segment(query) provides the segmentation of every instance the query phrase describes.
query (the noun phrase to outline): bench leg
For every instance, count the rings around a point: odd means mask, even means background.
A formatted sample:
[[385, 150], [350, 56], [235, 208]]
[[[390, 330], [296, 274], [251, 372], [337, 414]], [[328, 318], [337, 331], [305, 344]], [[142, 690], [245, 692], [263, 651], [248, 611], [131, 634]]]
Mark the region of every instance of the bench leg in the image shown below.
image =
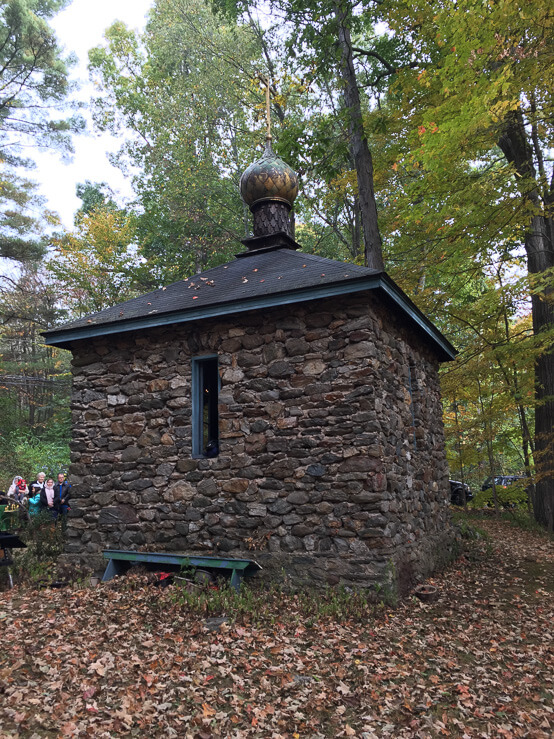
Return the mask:
[[123, 574], [127, 570], [126, 564], [120, 560], [109, 559], [106, 569], [102, 578], [102, 582], [108, 581], [112, 579], [117, 575]]
[[232, 587], [238, 592], [239, 592], [242, 579], [241, 573], [237, 570], [233, 569], [230, 582], [231, 586]]

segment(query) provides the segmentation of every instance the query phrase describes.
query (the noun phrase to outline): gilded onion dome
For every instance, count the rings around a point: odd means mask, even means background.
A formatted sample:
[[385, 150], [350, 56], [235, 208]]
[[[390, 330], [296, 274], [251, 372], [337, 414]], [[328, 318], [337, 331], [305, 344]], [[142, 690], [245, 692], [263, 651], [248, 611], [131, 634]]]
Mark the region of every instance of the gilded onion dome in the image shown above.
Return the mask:
[[247, 168], [242, 175], [240, 181], [240, 192], [244, 201], [250, 208], [261, 201], [281, 201], [286, 203], [291, 207], [298, 193], [298, 179], [296, 173], [281, 159], [275, 155], [272, 149], [270, 137], [266, 141], [265, 150], [263, 156]]

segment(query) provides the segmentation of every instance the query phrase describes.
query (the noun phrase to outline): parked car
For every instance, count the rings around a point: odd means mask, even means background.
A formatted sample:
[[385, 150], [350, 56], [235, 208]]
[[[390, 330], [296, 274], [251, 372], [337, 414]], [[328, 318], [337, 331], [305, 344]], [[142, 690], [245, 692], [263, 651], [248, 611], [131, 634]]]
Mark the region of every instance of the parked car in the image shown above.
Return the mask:
[[[494, 477], [495, 486], [498, 487], [506, 488], [510, 485], [522, 480], [526, 480], [524, 476], [510, 475], [500, 475]], [[482, 486], [482, 491], [492, 488], [493, 477], [487, 477]]]
[[460, 506], [464, 505], [464, 490], [465, 492], [465, 499], [467, 503], [474, 497], [469, 486], [459, 481], [449, 480], [450, 488], [450, 501], [452, 505]]

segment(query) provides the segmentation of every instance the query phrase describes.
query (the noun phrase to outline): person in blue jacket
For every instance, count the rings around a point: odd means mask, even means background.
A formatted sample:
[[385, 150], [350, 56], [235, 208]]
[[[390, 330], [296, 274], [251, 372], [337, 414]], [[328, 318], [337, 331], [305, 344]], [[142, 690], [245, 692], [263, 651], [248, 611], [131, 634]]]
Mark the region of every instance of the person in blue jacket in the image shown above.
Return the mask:
[[65, 515], [69, 509], [69, 500], [71, 496], [71, 485], [65, 478], [65, 474], [61, 471], [57, 476], [57, 481], [55, 485], [56, 498], [59, 502], [59, 512], [63, 515]]
[[29, 506], [29, 516], [33, 517], [39, 514], [41, 509], [40, 502], [40, 489], [34, 491], [34, 496], [31, 490], [28, 500]]

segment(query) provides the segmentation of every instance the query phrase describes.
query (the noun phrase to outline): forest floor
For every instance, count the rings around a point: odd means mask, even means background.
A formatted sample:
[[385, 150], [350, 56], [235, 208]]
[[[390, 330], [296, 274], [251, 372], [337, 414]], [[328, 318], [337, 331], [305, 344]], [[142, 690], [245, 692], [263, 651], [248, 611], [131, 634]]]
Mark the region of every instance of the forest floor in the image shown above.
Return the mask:
[[551, 539], [491, 519], [478, 523], [488, 536], [468, 542], [464, 555], [431, 583], [439, 587], [440, 599], [428, 605], [410, 596], [395, 607], [384, 606], [339, 619], [313, 608], [307, 615], [298, 596], [269, 593], [263, 601], [252, 596], [251, 605], [219, 625], [180, 600], [175, 585], [163, 590], [146, 583], [145, 576], [132, 576], [93, 587], [35, 590], [18, 588], [0, 593], [0, 737], [179, 737], [194, 739], [217, 739], [225, 737], [363, 737], [546, 737], [554, 736], [554, 546]]

